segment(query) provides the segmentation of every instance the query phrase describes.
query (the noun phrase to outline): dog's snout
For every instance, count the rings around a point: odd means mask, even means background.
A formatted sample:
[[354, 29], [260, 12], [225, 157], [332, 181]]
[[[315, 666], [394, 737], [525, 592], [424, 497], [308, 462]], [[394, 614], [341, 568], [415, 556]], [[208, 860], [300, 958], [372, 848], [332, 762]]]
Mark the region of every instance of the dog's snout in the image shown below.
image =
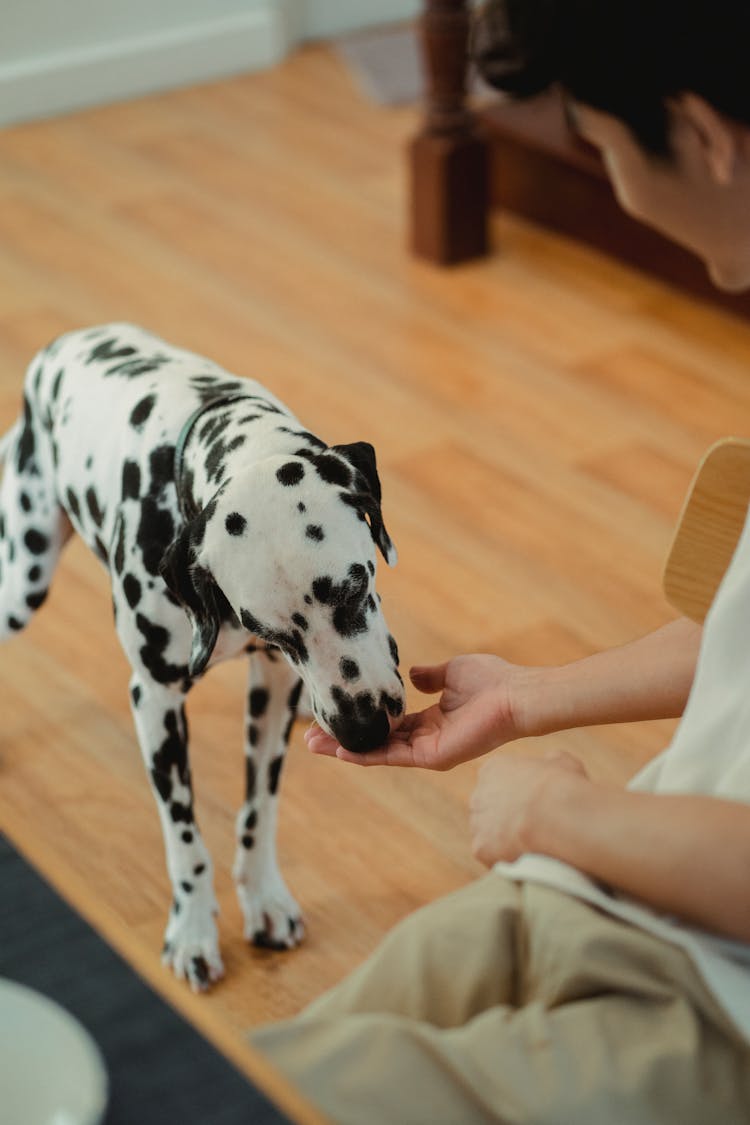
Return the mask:
[[334, 735], [345, 749], [355, 753], [362, 753], [376, 749], [386, 741], [390, 732], [390, 723], [388, 713], [384, 710], [379, 710], [365, 719], [359, 718], [353, 715], [339, 715], [331, 717], [330, 724]]

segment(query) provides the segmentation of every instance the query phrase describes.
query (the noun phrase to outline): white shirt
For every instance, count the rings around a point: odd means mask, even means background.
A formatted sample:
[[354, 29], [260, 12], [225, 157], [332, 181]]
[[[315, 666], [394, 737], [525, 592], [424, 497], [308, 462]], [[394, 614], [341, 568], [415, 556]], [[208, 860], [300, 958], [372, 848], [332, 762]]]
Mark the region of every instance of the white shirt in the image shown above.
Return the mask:
[[[685, 711], [671, 744], [630, 781], [628, 788], [645, 792], [706, 795], [750, 804], [750, 513], [735, 553], [706, 619], [695, 678]], [[613, 896], [574, 867], [548, 857], [528, 853], [512, 864], [498, 863], [494, 869], [510, 879], [537, 882], [563, 890], [685, 949], [711, 991], [744, 1036], [750, 1041], [750, 944], [726, 940], [689, 926], [638, 903], [624, 895]]]

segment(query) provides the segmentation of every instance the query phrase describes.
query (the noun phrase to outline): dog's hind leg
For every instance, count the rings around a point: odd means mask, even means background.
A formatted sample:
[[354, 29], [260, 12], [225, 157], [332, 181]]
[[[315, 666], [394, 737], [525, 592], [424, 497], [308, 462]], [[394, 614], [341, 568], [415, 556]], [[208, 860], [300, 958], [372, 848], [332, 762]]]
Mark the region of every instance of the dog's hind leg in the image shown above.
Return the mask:
[[277, 949], [292, 948], [299, 944], [305, 933], [300, 908], [289, 891], [279, 870], [276, 851], [277, 792], [284, 755], [296, 713], [303, 681], [278, 652], [255, 652], [250, 658], [245, 738], [246, 770], [246, 796], [236, 820], [237, 850], [232, 870], [244, 919], [244, 936], [256, 945]]
[[62, 547], [72, 533], [72, 527], [56, 496], [53, 453], [48, 435], [40, 425], [26, 397], [23, 417], [0, 443], [0, 451], [5, 459], [0, 486], [0, 640], [4, 640], [24, 628], [45, 599]]

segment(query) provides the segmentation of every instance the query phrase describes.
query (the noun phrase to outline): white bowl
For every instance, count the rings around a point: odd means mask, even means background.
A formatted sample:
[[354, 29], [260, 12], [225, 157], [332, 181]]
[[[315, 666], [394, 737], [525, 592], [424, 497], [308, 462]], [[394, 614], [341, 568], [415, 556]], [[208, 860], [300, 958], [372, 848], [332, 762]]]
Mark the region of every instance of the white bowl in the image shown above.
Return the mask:
[[104, 1062], [98, 1049], [88, 1033], [66, 1010], [40, 993], [9, 980], [0, 979], [0, 1084], [3, 1125], [97, 1125], [102, 1121], [106, 1107], [108, 1082]]

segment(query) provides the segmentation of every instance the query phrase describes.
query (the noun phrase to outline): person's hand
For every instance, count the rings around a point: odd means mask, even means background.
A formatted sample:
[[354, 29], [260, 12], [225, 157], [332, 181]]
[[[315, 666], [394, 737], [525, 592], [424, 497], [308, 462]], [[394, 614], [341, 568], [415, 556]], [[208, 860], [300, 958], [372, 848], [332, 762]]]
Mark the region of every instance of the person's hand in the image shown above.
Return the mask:
[[439, 700], [422, 711], [406, 715], [401, 725], [392, 732], [386, 745], [363, 754], [349, 753], [315, 723], [304, 736], [311, 751], [362, 765], [416, 766], [443, 771], [481, 755], [521, 735], [517, 718], [519, 709], [517, 702], [530, 673], [530, 669], [510, 664], [495, 655], [461, 655], [442, 665], [411, 668], [410, 678], [416, 688], [425, 693], [441, 693]]
[[540, 815], [540, 799], [543, 793], [548, 797], [551, 792], [561, 792], [564, 785], [579, 783], [591, 784], [583, 764], [567, 752], [551, 751], [543, 758], [525, 758], [509, 752], [494, 757], [482, 766], [470, 803], [469, 819], [473, 854], [488, 867], [499, 861], [512, 862], [526, 852], [535, 850], [529, 841], [535, 818]]

